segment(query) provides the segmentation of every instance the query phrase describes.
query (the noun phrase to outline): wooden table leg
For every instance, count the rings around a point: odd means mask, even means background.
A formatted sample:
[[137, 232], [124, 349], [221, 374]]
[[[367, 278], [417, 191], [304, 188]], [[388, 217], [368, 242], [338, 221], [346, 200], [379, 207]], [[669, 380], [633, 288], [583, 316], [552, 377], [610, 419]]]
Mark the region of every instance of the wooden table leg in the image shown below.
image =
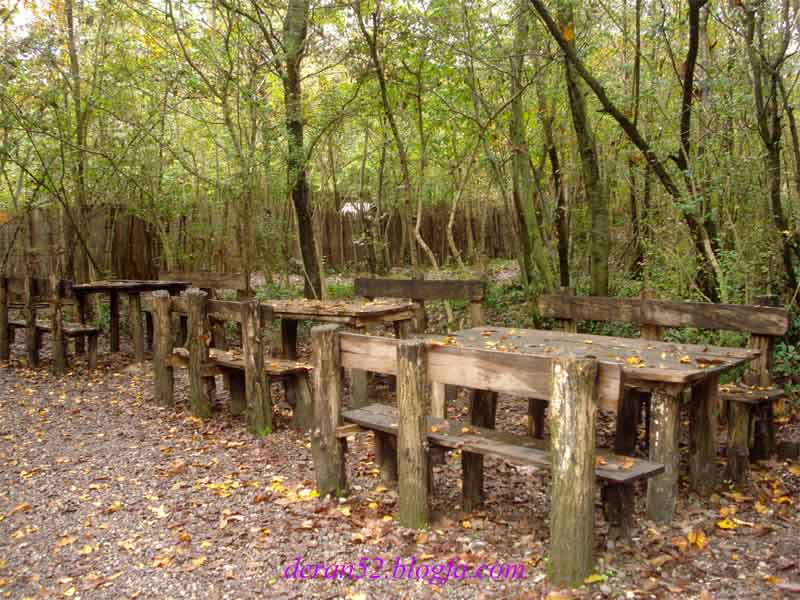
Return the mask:
[[144, 331], [141, 306], [141, 297], [139, 293], [131, 293], [129, 296], [129, 303], [130, 317], [134, 349], [134, 354], [136, 362], [144, 362], [144, 355], [145, 351], [144, 342]]
[[281, 353], [283, 357], [289, 360], [297, 360], [297, 336], [298, 322], [295, 320], [285, 319], [281, 319]]
[[[75, 294], [77, 317], [79, 324], [86, 325], [87, 301], [87, 296], [84, 294]], [[75, 338], [75, 354], [81, 354], [85, 353], [85, 346], [84, 337], [80, 336]]]
[[[467, 452], [462, 452], [462, 468], [463, 478], [462, 495], [463, 511], [472, 512], [484, 500], [483, 487], [483, 455]], [[470, 418], [473, 425], [488, 428], [494, 428], [496, 418], [497, 396], [496, 392], [477, 390], [470, 390]]]
[[690, 428], [690, 476], [691, 488], [699, 494], [705, 496], [709, 495], [715, 489], [717, 473], [716, 465], [717, 455], [717, 419], [719, 375], [713, 375], [692, 386], [692, 394]]
[[110, 310], [110, 348], [111, 352], [119, 352], [119, 347], [120, 336], [119, 333], [119, 298], [117, 292], [109, 292]]
[[649, 519], [659, 523], [666, 523], [672, 520], [675, 512], [678, 488], [679, 466], [679, 447], [678, 443], [680, 402], [682, 389], [678, 386], [661, 386], [653, 390], [651, 398], [649, 460], [665, 465], [665, 471], [661, 474], [648, 479], [647, 510]]

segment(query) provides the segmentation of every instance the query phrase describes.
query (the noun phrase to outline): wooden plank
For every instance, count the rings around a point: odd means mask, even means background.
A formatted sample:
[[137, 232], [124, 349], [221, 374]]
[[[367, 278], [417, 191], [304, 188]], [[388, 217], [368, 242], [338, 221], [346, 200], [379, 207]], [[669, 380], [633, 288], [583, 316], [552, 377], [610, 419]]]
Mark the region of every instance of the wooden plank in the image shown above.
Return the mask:
[[[495, 456], [517, 464], [529, 465], [550, 469], [549, 441], [470, 425], [460, 421], [446, 420], [427, 416], [427, 437], [432, 444], [450, 449], [466, 451], [487, 456]], [[597, 449], [597, 456], [601, 458], [596, 462], [595, 473], [599, 479], [615, 483], [632, 482], [652, 477], [664, 472], [664, 466], [653, 462], [614, 454], [604, 449]], [[346, 423], [354, 423], [366, 429], [397, 435], [399, 416], [395, 408], [381, 404], [373, 404], [363, 408], [346, 410], [341, 415]]]
[[644, 303], [642, 310], [642, 322], [668, 327], [678, 327], [687, 326], [702, 329], [714, 329], [747, 332], [755, 334], [779, 336], [785, 334], [788, 329], [788, 310], [784, 308], [743, 305], [700, 303], [689, 303], [651, 300]]
[[[519, 396], [548, 399], [550, 391], [550, 364], [551, 356], [504, 352], [446, 345], [428, 339], [427, 370], [430, 383], [457, 385], [474, 389], [490, 390]], [[340, 337], [342, 365], [347, 368], [353, 368], [385, 374], [396, 374], [396, 339], [346, 333], [341, 333]], [[601, 362], [599, 370], [599, 395], [601, 408], [608, 410], [616, 410], [622, 387], [622, 369], [613, 363]]]
[[247, 291], [246, 273], [220, 273], [208, 271], [159, 271], [158, 275], [160, 280], [169, 281], [190, 282], [193, 287], [197, 287], [203, 289], [227, 289], [239, 291]]
[[190, 282], [186, 281], [135, 280], [104, 280], [84, 284], [72, 285], [73, 293], [82, 295], [96, 293], [105, 293], [114, 292], [121, 293], [148, 292], [158, 290], [165, 290], [172, 294], [182, 291], [190, 287]]
[[539, 300], [539, 308], [542, 316], [552, 318], [625, 322], [637, 324], [647, 324], [664, 327], [693, 327], [701, 329], [730, 330], [766, 335], [784, 335], [788, 328], [788, 310], [780, 307], [666, 301], [662, 300], [633, 298], [575, 297], [552, 295], [542, 295]]
[[547, 318], [582, 320], [611, 321], [635, 323], [641, 323], [641, 300], [637, 298], [584, 297], [560, 295], [541, 295], [538, 301], [538, 305], [541, 316]]
[[373, 319], [382, 316], [389, 316], [399, 313], [409, 313], [414, 314], [414, 303], [387, 300], [383, 301], [379, 300], [367, 302], [363, 301], [341, 300], [315, 300], [304, 299], [300, 300], [270, 300], [265, 302], [272, 307], [276, 318], [290, 318], [298, 320], [319, 320], [356, 318]]
[[479, 280], [413, 280], [366, 278], [355, 278], [354, 283], [354, 288], [356, 295], [371, 298], [381, 297], [388, 298], [407, 298], [420, 301], [433, 300], [463, 300], [482, 301], [485, 296], [486, 283]]

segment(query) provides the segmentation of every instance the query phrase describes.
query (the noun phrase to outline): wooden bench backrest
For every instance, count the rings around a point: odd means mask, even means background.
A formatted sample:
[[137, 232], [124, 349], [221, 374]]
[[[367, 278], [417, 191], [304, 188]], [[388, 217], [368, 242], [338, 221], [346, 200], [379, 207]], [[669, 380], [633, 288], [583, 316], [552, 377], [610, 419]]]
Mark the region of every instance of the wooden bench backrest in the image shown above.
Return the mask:
[[188, 272], [172, 271], [159, 271], [159, 279], [166, 281], [186, 281], [191, 282], [192, 286], [202, 289], [208, 290], [227, 289], [238, 291], [247, 291], [248, 289], [246, 273], [219, 273], [207, 271]]
[[356, 295], [371, 298], [377, 297], [410, 299], [421, 308], [423, 322], [420, 328], [424, 330], [424, 301], [439, 300], [470, 300], [470, 318], [473, 326], [480, 326], [484, 324], [485, 320], [482, 303], [485, 297], [486, 283], [479, 280], [423, 280], [417, 279], [407, 280], [383, 278], [355, 278], [354, 283], [354, 290]]
[[[7, 295], [7, 301], [10, 303], [25, 303], [27, 299], [26, 282], [26, 278], [22, 277], [3, 277], [0, 281], [0, 286], [5, 288]], [[36, 303], [48, 303], [52, 298], [50, 283], [48, 279], [47, 278], [31, 278], [31, 302]], [[59, 288], [59, 294], [61, 298], [69, 298], [72, 294], [72, 281], [68, 280], [58, 280]]]
[[[427, 375], [429, 382], [511, 394], [516, 396], [549, 399], [550, 395], [552, 355], [537, 356], [489, 350], [463, 348], [432, 341], [427, 344]], [[397, 375], [397, 345], [403, 341], [392, 338], [372, 336], [350, 333], [339, 333], [341, 367]], [[600, 408], [616, 411], [622, 391], [622, 370], [618, 364], [598, 361], [598, 395]]]
[[539, 298], [539, 309], [542, 317], [577, 320], [614, 321], [662, 327], [691, 327], [702, 329], [729, 330], [769, 336], [779, 336], [785, 334], [788, 328], [788, 310], [784, 307], [681, 302], [635, 298], [582, 297], [555, 295], [544, 295]]

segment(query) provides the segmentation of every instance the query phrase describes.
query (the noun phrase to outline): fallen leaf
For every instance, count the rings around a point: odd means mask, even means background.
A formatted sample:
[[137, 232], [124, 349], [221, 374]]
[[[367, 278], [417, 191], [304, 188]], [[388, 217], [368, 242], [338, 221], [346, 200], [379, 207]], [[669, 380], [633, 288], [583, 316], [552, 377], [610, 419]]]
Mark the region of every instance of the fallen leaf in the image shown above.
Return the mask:
[[727, 518], [717, 522], [716, 525], [718, 528], [726, 530], [732, 530], [737, 528], [737, 524]]
[[605, 581], [606, 577], [605, 575], [595, 573], [585, 578], [584, 581], [585, 584], [591, 584], [600, 582]]
[[667, 554], [663, 554], [656, 557], [647, 561], [650, 565], [657, 568], [661, 567], [672, 560], [674, 560], [672, 556]]

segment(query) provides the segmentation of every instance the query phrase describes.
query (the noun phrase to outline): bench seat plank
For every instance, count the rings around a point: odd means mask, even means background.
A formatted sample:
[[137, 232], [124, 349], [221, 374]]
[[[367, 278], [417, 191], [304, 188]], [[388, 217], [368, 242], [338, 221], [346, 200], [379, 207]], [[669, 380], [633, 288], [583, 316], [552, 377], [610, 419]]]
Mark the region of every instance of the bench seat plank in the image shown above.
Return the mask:
[[[441, 447], [460, 450], [476, 454], [497, 456], [516, 462], [550, 469], [550, 460], [547, 441], [478, 427], [455, 421], [449, 421], [427, 416], [427, 436], [431, 443]], [[614, 483], [628, 483], [660, 474], [665, 466], [643, 460], [616, 455], [608, 451], [598, 450], [597, 478]], [[397, 436], [399, 415], [396, 409], [382, 404], [373, 404], [362, 408], [343, 411], [342, 416], [345, 422], [355, 424], [364, 428]]]
[[742, 384], [727, 384], [720, 387], [720, 399], [724, 401], [732, 401], [750, 404], [759, 404], [765, 402], [773, 401], [782, 397], [786, 394], [783, 389], [775, 386], [771, 386], [767, 388], [761, 387], [749, 386]]
[[[275, 378], [308, 373], [313, 369], [310, 364], [282, 359], [277, 359], [267, 356], [264, 360], [265, 371], [271, 377]], [[239, 371], [245, 371], [245, 363], [241, 353], [212, 348], [209, 352], [209, 360], [213, 365], [228, 369]], [[188, 367], [189, 354], [186, 348], [174, 348], [173, 353], [172, 366], [181, 367]]]
[[[73, 323], [65, 323], [63, 326], [63, 332], [66, 337], [75, 337], [88, 335], [99, 334], [100, 330], [99, 328]], [[46, 321], [37, 321], [36, 328], [43, 332], [52, 332], [52, 324]], [[26, 323], [22, 320], [10, 320], [8, 324], [10, 328], [21, 329], [26, 329]]]

